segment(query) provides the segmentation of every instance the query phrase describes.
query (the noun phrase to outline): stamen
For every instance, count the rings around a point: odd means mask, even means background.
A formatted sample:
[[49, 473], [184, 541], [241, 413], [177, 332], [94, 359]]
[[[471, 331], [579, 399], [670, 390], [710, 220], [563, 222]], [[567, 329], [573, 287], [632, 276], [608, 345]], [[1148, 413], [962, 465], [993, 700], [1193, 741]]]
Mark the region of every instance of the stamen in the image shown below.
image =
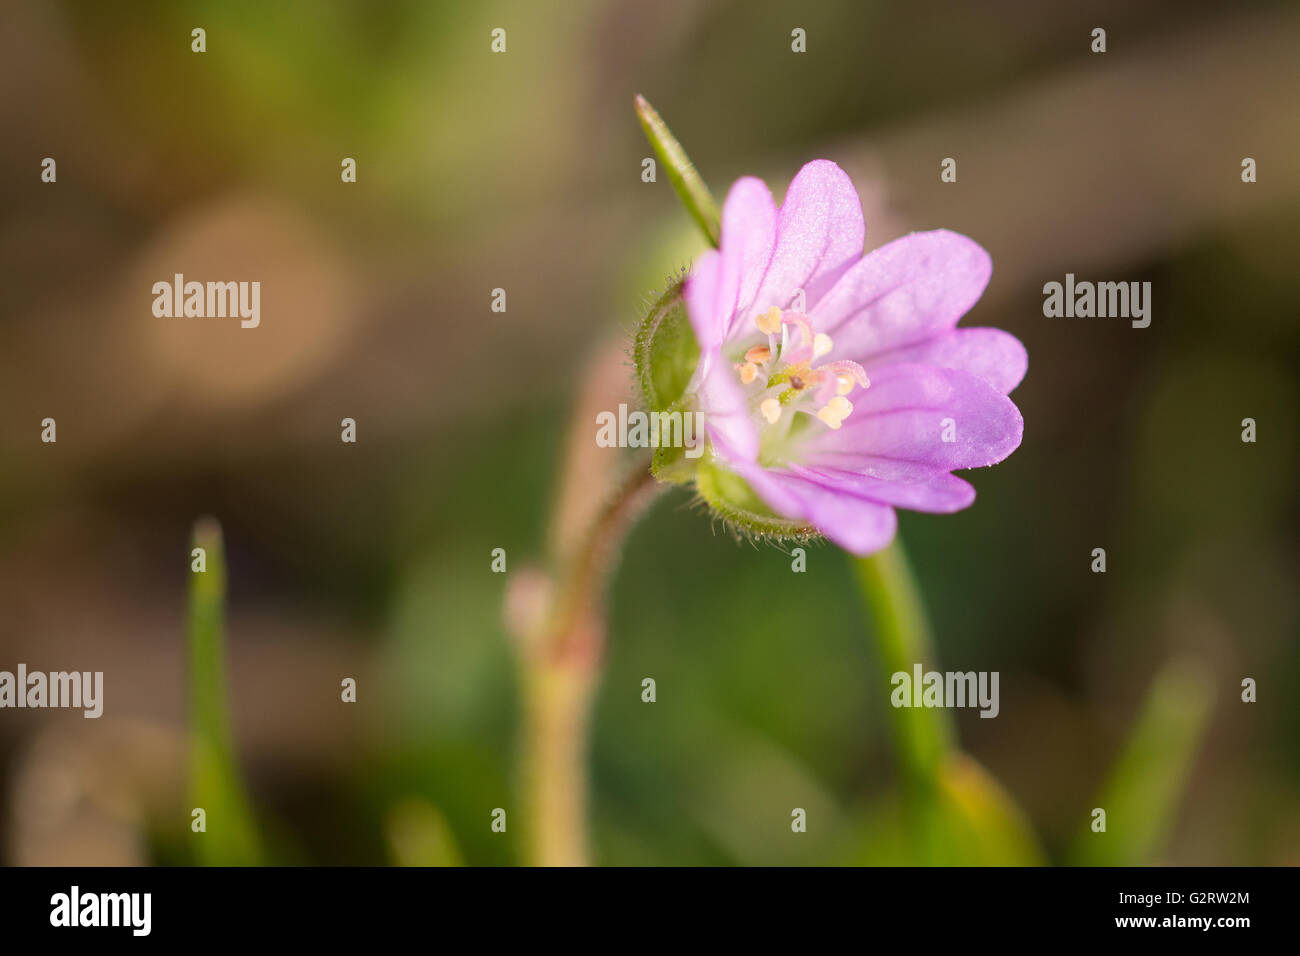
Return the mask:
[[817, 412], [817, 417], [834, 430], [841, 427], [843, 420], [850, 415], [854, 407], [847, 399], [841, 396], [836, 396], [826, 405]]
[[759, 314], [755, 319], [756, 324], [760, 331], [769, 335], [773, 335], [777, 333], [781, 330], [782, 320], [782, 314], [780, 309], [776, 307], [772, 307], [765, 313]]
[[832, 429], [837, 430], [841, 427], [842, 419], [836, 415], [829, 405], [820, 409], [817, 413], [817, 417]]
[[[763, 399], [759, 404], [759, 411], [769, 425], [783, 420], [782, 410], [788, 405], [793, 411], [807, 411], [832, 429], [839, 429], [854, 408], [846, 397], [856, 387], [867, 388], [871, 384], [861, 365], [849, 360], [836, 360], [814, 368], [816, 361], [834, 351], [834, 342], [829, 334], [815, 333], [808, 317], [792, 310], [784, 311], [774, 307], [755, 317], [757, 328], [768, 336], [768, 344], [752, 346], [744, 354], [743, 363], [735, 366], [743, 383], [747, 385], [761, 378], [766, 384], [761, 394], [771, 396], [779, 386], [786, 385], [776, 396]], [[788, 430], [788, 423], [797, 420], [792, 416], [783, 416], [786, 423], [780, 431]], [[793, 346], [796, 335], [799, 340], [797, 349]]]

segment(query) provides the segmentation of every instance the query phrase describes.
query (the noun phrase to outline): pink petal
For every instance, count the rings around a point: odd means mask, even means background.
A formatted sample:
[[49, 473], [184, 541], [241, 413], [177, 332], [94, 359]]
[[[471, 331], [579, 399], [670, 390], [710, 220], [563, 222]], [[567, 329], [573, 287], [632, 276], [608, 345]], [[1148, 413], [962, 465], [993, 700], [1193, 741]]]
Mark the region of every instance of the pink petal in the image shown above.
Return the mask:
[[907, 235], [869, 253], [851, 268], [815, 307], [814, 327], [833, 336], [835, 347], [830, 358], [852, 359], [861, 362], [876, 352], [918, 343], [951, 329], [980, 297], [991, 275], [992, 263], [986, 251], [968, 237], [942, 230]]
[[703, 423], [711, 441], [726, 459], [738, 461], [756, 461], [759, 448], [759, 435], [743, 391], [735, 376], [735, 371], [723, 356], [716, 345], [702, 350], [694, 381], [697, 394], [698, 407], [704, 412]]
[[812, 525], [827, 538], [850, 552], [861, 555], [870, 554], [887, 546], [896, 534], [897, 521], [895, 511], [887, 505], [838, 490], [834, 486], [800, 476], [788, 471], [768, 470], [754, 463], [740, 463], [735, 470], [774, 511], [786, 517]]
[[[727, 195], [722, 212], [720, 250], [723, 256], [724, 270], [719, 306], [729, 316], [746, 314], [768, 268], [776, 242], [777, 210], [768, 187], [758, 178], [746, 177], [735, 182]], [[736, 294], [729, 302], [726, 298], [734, 286]]]
[[[1004, 459], [1022, 442], [1023, 420], [1015, 404], [986, 381], [968, 372], [916, 364], [899, 364], [880, 367], [872, 373], [870, 388], [854, 391], [849, 397], [855, 409], [839, 430], [826, 429], [808, 438], [801, 449], [801, 463], [813, 468], [835, 468], [882, 477], [876, 469], [883, 458], [903, 462], [925, 469], [938, 471], [987, 466]], [[950, 421], [953, 442], [942, 440]]]
[[935, 513], [952, 513], [970, 506], [975, 501], [976, 491], [967, 481], [946, 472], [931, 472], [922, 479], [908, 482], [883, 479], [869, 475], [824, 468], [813, 469], [791, 464], [788, 469], [794, 474], [853, 495], [893, 506], [917, 511]]
[[698, 256], [684, 285], [683, 296], [690, 322], [701, 350], [718, 347], [724, 339], [730, 315], [720, 311], [718, 306], [719, 292], [723, 269], [723, 259], [719, 252], [710, 250]]
[[753, 177], [745, 177], [734, 183], [723, 206], [720, 250], [704, 252], [694, 264], [684, 292], [689, 316], [701, 348], [719, 344], [724, 340], [735, 316], [749, 306], [767, 269], [776, 239], [776, 208], [766, 184]]
[[860, 199], [847, 174], [835, 164], [827, 160], [816, 160], [805, 165], [792, 181], [781, 206], [776, 229], [776, 243], [762, 283], [747, 312], [737, 314], [737, 325], [772, 306], [789, 307], [796, 291], [802, 289], [805, 295], [805, 311], [812, 308], [862, 255], [865, 231]]
[[988, 328], [955, 329], [918, 343], [872, 354], [861, 363], [868, 369], [891, 364], [912, 363], [964, 370], [982, 378], [1003, 394], [1008, 394], [1020, 384], [1027, 370], [1027, 353], [1022, 343], [1014, 336], [1000, 329]]

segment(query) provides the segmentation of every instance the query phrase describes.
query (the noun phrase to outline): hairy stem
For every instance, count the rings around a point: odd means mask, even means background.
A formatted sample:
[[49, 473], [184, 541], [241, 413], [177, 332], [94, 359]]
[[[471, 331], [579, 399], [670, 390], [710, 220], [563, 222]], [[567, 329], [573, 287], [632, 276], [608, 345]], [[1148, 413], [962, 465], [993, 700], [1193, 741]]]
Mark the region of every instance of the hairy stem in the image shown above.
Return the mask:
[[586, 828], [588, 779], [587, 764], [592, 706], [602, 670], [605, 635], [604, 592], [623, 536], [657, 490], [646, 463], [632, 472], [596, 517], [582, 541], [557, 572], [557, 582], [538, 625], [523, 634], [521, 664], [524, 699], [524, 770], [528, 817], [528, 856], [531, 863], [544, 866], [577, 866], [589, 863]]

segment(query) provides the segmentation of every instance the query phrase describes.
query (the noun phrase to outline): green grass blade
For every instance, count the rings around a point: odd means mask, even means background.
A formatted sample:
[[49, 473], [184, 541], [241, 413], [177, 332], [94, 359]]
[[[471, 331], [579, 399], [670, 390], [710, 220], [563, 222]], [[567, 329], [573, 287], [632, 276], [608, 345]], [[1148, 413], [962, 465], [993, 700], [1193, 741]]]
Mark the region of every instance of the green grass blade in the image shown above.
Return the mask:
[[946, 854], [945, 862], [954, 865], [985, 866], [1037, 866], [1046, 861], [1037, 837], [1023, 812], [1013, 799], [981, 765], [964, 753], [954, 752], [945, 763], [941, 774], [942, 792], [941, 801], [942, 813], [937, 814], [936, 824], [943, 827], [941, 844]]
[[[1165, 666], [1153, 681], [1139, 715], [1103, 787], [1089, 811], [1088, 818], [1072, 848], [1071, 862], [1082, 865], [1139, 865], [1156, 863], [1171, 829], [1212, 707], [1212, 684], [1202, 668], [1190, 661], [1177, 661]], [[1106, 832], [1092, 832], [1092, 809], [1100, 808], [1106, 811]]]
[[188, 631], [191, 747], [190, 784], [191, 807], [204, 809], [206, 832], [191, 832], [197, 862], [204, 865], [257, 865], [263, 861], [263, 853], [235, 756], [226, 704], [224, 628], [225, 564], [221, 528], [215, 520], [207, 517], [195, 523], [191, 547], [204, 549], [206, 570], [194, 571], [192, 551], [188, 603]]
[[385, 818], [385, 828], [390, 860], [394, 865], [408, 867], [458, 867], [464, 865], [463, 857], [450, 824], [439, 808], [429, 801], [415, 797], [406, 797], [391, 806]]

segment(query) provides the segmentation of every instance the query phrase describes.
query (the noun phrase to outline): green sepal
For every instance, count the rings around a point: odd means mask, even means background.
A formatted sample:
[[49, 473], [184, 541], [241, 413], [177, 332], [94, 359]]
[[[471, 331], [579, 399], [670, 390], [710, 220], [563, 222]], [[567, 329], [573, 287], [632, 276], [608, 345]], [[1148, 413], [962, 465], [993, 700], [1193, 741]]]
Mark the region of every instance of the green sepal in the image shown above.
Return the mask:
[[721, 229], [718, 205], [684, 150], [657, 112], [643, 96], [635, 97], [635, 107], [645, 133], [655, 152], [666, 169], [670, 182], [682, 202], [701, 229], [710, 244], [715, 248], [719, 246]]
[[[697, 469], [707, 454], [706, 446], [694, 457], [688, 457], [687, 452], [696, 450], [674, 445], [661, 445], [652, 450], [651, 469], [654, 476], [658, 481], [676, 484], [687, 484], [695, 478]], [[674, 412], [681, 412], [684, 418], [690, 411], [687, 402], [683, 400], [674, 403], [666, 411], [670, 414]], [[704, 435], [700, 435], [696, 439], [703, 444], [708, 442]]]
[[763, 539], [808, 541], [820, 537], [816, 529], [804, 523], [777, 515], [759, 497], [744, 479], [715, 462], [702, 460], [695, 473], [696, 485], [700, 496], [713, 512], [723, 519], [733, 531], [749, 537]]
[[700, 351], [688, 319], [682, 296], [683, 279], [678, 277], [668, 287], [650, 306], [636, 333], [633, 345], [633, 360], [645, 408], [652, 412], [668, 411], [681, 402], [698, 363]]

